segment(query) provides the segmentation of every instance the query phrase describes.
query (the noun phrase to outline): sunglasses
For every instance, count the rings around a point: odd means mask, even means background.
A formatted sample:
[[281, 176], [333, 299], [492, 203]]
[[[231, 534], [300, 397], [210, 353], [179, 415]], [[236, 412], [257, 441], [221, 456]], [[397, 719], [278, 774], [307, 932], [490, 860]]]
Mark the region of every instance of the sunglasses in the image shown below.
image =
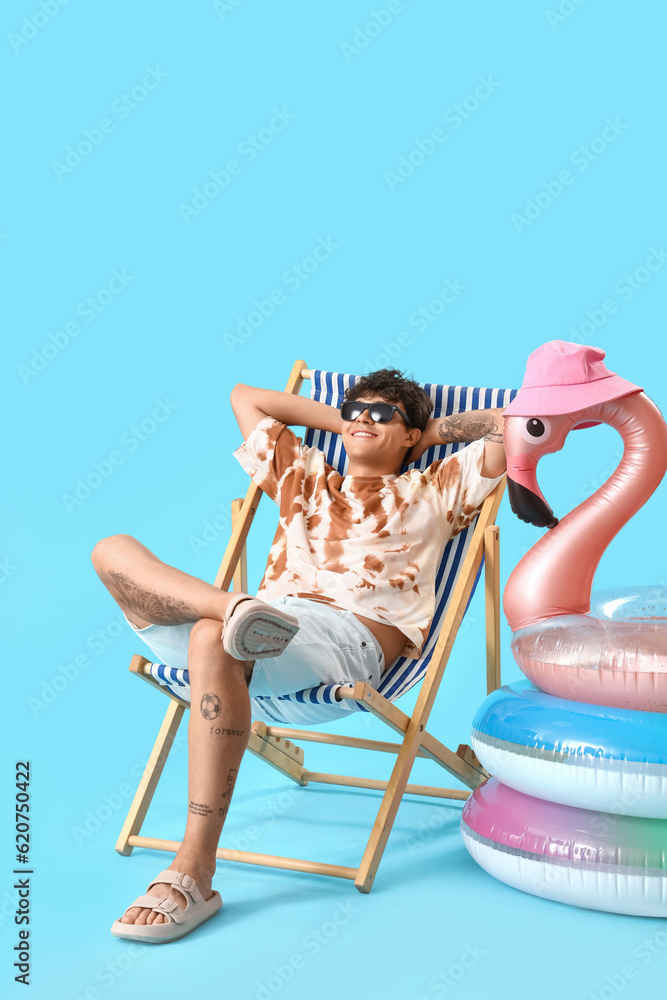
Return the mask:
[[377, 423], [389, 423], [393, 418], [394, 412], [398, 412], [408, 427], [413, 427], [404, 411], [397, 406], [384, 402], [344, 401], [341, 406], [340, 411], [342, 420], [347, 421], [354, 421], [367, 409], [371, 420]]

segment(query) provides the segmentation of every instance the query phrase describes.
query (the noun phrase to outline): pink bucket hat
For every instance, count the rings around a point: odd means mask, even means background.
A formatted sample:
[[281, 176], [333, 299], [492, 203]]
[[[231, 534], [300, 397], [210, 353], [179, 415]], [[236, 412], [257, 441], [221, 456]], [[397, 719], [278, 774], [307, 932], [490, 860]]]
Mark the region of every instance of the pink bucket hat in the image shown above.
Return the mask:
[[544, 344], [531, 353], [528, 359], [523, 384], [516, 397], [504, 411], [505, 416], [519, 415], [524, 416], [556, 415], [576, 412], [597, 404], [637, 391], [642, 391], [640, 387], [609, 371], [603, 363], [605, 352], [599, 348], [555, 339]]

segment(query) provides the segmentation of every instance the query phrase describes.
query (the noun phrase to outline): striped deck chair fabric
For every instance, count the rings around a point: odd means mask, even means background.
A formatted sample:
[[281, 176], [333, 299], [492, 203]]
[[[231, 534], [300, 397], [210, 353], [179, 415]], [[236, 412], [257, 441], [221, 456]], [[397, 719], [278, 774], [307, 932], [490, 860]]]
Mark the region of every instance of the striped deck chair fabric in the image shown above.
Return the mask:
[[[436, 610], [420, 659], [398, 658], [384, 673], [377, 691], [390, 701], [394, 701], [409, 690], [424, 677], [437, 641], [460, 565], [470, 542], [475, 526], [475, 521], [446, 544], [439, 560], [436, 581]], [[348, 711], [367, 711], [362, 705], [350, 699], [336, 701], [335, 694], [340, 685], [321, 686], [273, 699], [252, 698], [253, 717], [269, 723], [295, 723], [316, 724], [338, 719]], [[433, 417], [442, 417], [473, 410], [508, 406], [516, 394], [516, 389], [480, 388], [420, 383], [434, 403]], [[343, 400], [346, 388], [355, 384], [356, 376], [313, 370], [311, 382], [311, 398], [338, 407]], [[324, 452], [327, 462], [344, 477], [348, 461], [341, 437], [332, 433], [308, 429], [305, 438], [305, 444], [317, 447]], [[160, 684], [185, 701], [190, 701], [188, 670], [174, 669], [165, 664], [154, 663], [145, 669]], [[416, 462], [405, 467], [424, 470], [435, 460], [444, 458], [466, 446], [459, 443], [432, 447]]]

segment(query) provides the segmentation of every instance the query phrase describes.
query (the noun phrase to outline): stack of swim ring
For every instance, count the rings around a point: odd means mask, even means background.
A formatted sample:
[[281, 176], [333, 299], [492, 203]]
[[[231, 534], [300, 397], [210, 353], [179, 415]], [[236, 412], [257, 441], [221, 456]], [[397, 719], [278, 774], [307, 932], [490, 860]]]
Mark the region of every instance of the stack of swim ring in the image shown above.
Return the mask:
[[[524, 520], [552, 528], [522, 560], [511, 575], [504, 594], [504, 609], [513, 632], [512, 647], [517, 663], [530, 679], [495, 691], [480, 707], [473, 722], [472, 743], [479, 760], [493, 776], [477, 788], [464, 807], [461, 826], [464, 842], [472, 857], [492, 875], [511, 886], [553, 900], [611, 912], [667, 917], [667, 590], [655, 587], [605, 593], [591, 599], [590, 584], [605, 546], [657, 487], [667, 466], [667, 429], [659, 411], [636, 386], [634, 392], [573, 413], [526, 419], [524, 409], [506, 419], [505, 436], [512, 508]], [[539, 489], [533, 472], [541, 454], [559, 449], [572, 428], [593, 421], [611, 423], [624, 435], [625, 455], [613, 477], [558, 524]], [[598, 350], [553, 342], [581, 352]]]
[[494, 776], [476, 790], [466, 804], [461, 822], [464, 841], [473, 858], [489, 873], [512, 886], [558, 901], [619, 912], [655, 916], [667, 916], [667, 714], [605, 707], [555, 698], [525, 681], [500, 688], [483, 703], [473, 721], [472, 746], [481, 762]]

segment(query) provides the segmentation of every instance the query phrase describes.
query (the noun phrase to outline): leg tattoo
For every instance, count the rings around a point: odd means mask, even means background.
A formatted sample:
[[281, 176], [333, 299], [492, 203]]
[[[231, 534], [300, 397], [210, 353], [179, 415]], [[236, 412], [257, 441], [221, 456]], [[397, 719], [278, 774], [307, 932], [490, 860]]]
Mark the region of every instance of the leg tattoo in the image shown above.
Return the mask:
[[237, 769], [230, 769], [227, 776], [227, 785], [225, 790], [222, 795], [223, 805], [219, 810], [219, 816], [223, 818], [225, 817], [229, 807], [237, 773]]
[[202, 716], [209, 721], [214, 719], [220, 714], [221, 708], [220, 699], [213, 693], [207, 693], [202, 696], [200, 707], [200, 711]]
[[213, 814], [213, 810], [208, 805], [190, 800], [189, 805], [189, 811], [191, 814], [205, 817]]
[[164, 625], [172, 625], [195, 622], [201, 618], [200, 614], [195, 608], [183, 601], [178, 600], [168, 595], [163, 595], [144, 589], [122, 573], [111, 571], [109, 575], [122, 600], [142, 618], [155, 624]]

